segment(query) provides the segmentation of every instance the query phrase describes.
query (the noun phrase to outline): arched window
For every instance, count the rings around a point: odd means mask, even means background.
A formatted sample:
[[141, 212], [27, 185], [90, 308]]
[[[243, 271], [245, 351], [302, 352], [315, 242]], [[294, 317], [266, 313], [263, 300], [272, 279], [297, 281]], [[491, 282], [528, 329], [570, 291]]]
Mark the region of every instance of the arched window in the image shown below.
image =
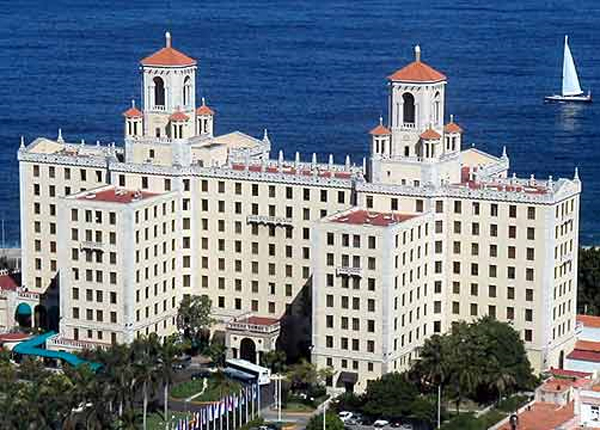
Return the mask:
[[408, 123], [415, 124], [415, 100], [413, 95], [409, 93], [404, 93], [402, 97], [403, 99], [403, 122]]
[[164, 106], [165, 104], [165, 93], [164, 82], [161, 77], [156, 77], [153, 79], [154, 85], [154, 105], [157, 106]]
[[440, 114], [441, 116], [440, 109], [440, 105], [441, 107], [440, 100], [440, 93], [436, 92], [434, 99], [433, 114], [434, 116], [433, 121], [437, 124], [440, 120]]
[[183, 104], [184, 106], [188, 106], [191, 102], [191, 89], [192, 89], [190, 76], [189, 78], [189, 76], [185, 78], [183, 88]]

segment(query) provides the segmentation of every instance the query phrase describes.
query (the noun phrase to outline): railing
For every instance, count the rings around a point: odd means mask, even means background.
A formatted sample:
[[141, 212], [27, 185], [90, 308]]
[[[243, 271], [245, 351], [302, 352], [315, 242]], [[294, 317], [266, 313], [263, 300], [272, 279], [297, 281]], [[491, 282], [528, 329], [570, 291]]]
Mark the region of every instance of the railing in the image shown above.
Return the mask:
[[226, 324], [226, 329], [230, 330], [246, 332], [266, 334], [271, 334], [280, 331], [280, 323], [278, 322], [268, 325], [263, 325], [251, 324], [241, 321], [231, 321]]
[[47, 339], [46, 343], [47, 349], [49, 346], [64, 347], [82, 350], [83, 349], [94, 349], [98, 347], [105, 349], [109, 348], [111, 345], [97, 342], [90, 342], [78, 340], [63, 338], [58, 334], [55, 336]]
[[18, 291], [18, 297], [22, 299], [28, 299], [35, 300], [39, 300], [40, 296], [40, 294], [39, 293], [24, 291], [20, 290], [22, 291]]
[[339, 276], [353, 276], [362, 277], [362, 268], [360, 267], [341, 266], [336, 268], [336, 275]]
[[584, 325], [582, 323], [578, 322], [575, 325], [575, 335], [577, 336], [581, 334], [584, 328]]
[[411, 123], [405, 122], [400, 125], [400, 128], [406, 130], [416, 130], [417, 126], [416, 123]]
[[270, 216], [258, 215], [247, 215], [247, 223], [251, 223], [280, 226], [293, 226], [293, 220], [288, 218], [282, 217]]
[[82, 241], [80, 244], [80, 249], [81, 249], [102, 250], [104, 247], [103, 242], [89, 241]]

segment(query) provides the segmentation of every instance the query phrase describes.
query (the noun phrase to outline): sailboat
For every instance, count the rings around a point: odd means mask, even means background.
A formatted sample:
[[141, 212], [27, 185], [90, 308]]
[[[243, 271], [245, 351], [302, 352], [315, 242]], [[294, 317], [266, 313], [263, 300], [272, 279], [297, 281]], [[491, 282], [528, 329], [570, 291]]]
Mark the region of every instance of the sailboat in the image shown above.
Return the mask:
[[591, 92], [584, 94], [581, 88], [574, 61], [568, 43], [568, 36], [565, 36], [562, 81], [562, 92], [563, 93], [545, 97], [545, 101], [554, 102], [581, 102], [588, 103], [592, 101]]

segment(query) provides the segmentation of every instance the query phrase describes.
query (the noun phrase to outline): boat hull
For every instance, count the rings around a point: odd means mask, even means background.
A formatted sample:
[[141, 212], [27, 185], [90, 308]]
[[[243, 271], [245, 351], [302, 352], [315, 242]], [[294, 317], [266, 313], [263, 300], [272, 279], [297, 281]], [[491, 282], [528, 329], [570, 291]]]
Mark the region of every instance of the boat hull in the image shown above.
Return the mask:
[[543, 99], [547, 102], [566, 103], [592, 103], [592, 98], [591, 93], [587, 95], [567, 96], [557, 95], [547, 96]]

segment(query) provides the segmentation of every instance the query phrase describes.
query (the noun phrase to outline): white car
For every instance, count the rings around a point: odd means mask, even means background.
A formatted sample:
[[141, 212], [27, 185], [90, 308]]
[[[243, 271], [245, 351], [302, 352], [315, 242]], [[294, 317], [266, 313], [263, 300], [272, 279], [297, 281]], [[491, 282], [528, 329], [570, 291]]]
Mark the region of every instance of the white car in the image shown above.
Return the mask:
[[390, 424], [389, 421], [381, 419], [374, 421], [373, 426], [376, 428], [382, 428], [387, 426]]
[[353, 414], [351, 412], [347, 411], [341, 411], [338, 415], [342, 422], [346, 423], [348, 421], [353, 417]]

